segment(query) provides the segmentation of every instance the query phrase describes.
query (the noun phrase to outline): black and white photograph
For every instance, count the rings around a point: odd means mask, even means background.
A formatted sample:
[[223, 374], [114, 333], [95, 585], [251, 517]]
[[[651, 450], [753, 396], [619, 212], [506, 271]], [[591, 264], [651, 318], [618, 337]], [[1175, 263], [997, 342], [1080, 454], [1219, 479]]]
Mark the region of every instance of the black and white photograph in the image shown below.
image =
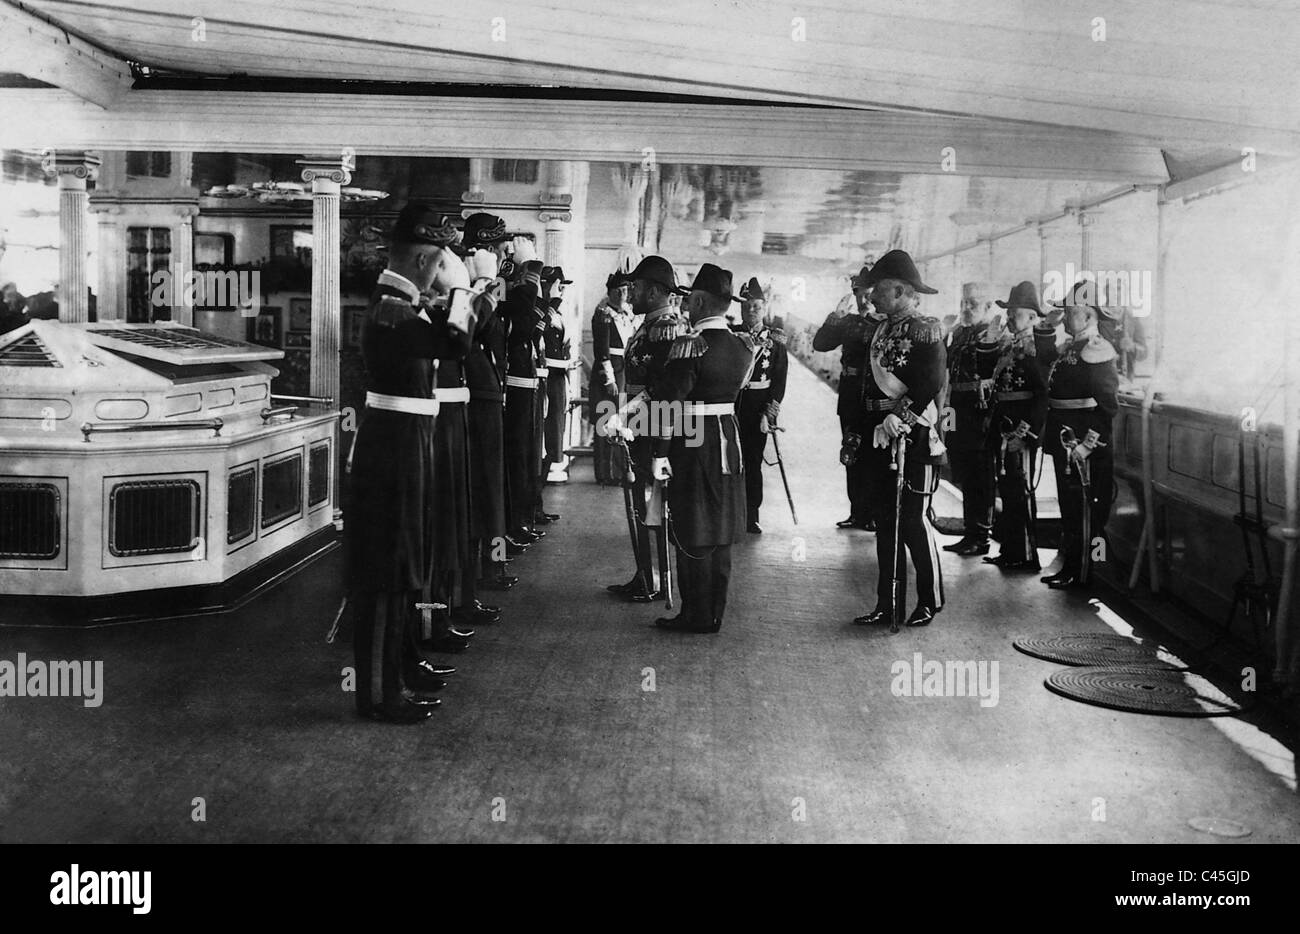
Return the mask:
[[1069, 905], [1081, 919], [1202, 908], [1229, 925], [1284, 891], [1286, 847], [1300, 843], [1300, 582], [1300, 0], [808, 0], [276, 3], [247, 0], [0, 0], [0, 844], [47, 844], [19, 896], [50, 908], [111, 904], [189, 921], [217, 875], [240, 867], [224, 844], [345, 844], [276, 860], [306, 879], [401, 871], [423, 859], [387, 844], [858, 844], [888, 898], [967, 901], [1019, 877], [1018, 905]]

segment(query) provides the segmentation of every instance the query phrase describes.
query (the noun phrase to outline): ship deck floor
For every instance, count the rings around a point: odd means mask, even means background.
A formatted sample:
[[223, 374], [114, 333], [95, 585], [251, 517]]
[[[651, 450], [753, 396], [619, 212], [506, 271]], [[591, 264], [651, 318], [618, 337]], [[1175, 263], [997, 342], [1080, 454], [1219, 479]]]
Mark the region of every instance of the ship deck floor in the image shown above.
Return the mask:
[[[547, 489], [548, 506], [564, 515], [546, 539], [514, 563], [523, 583], [500, 597], [506, 619], [476, 635], [432, 720], [410, 728], [362, 721], [341, 686], [351, 647], [323, 641], [342, 591], [337, 551], [240, 610], [225, 615], [83, 630], [0, 628], [1, 657], [104, 660], [103, 706], [85, 709], [79, 699], [0, 698], [0, 840], [71, 842], [241, 841], [784, 842], [1217, 842], [1188, 825], [1196, 817], [1228, 818], [1251, 828], [1245, 842], [1300, 841], [1300, 810], [1290, 752], [1247, 723], [1137, 715], [1073, 702], [1045, 690], [1042, 679], [1059, 666], [1019, 654], [1010, 643], [1021, 634], [1107, 630], [1096, 596], [1049, 591], [1033, 575], [1006, 577], [980, 561], [943, 554], [948, 606], [932, 626], [894, 635], [849, 624], [874, 603], [873, 535], [833, 528], [845, 512], [833, 396], [809, 371], [795, 365], [784, 410], [784, 450], [801, 519], [792, 525], [775, 468], [768, 470], [764, 532], [736, 546], [728, 620], [718, 636], [673, 635], [650, 627], [663, 606], [629, 606], [606, 595], [603, 585], [628, 576], [627, 533], [619, 490], [595, 486], [584, 460], [567, 484]], [[998, 663], [997, 705], [982, 707], [978, 697], [908, 697], [891, 694], [891, 665], [924, 658]], [[204, 798], [205, 821], [193, 821], [196, 798]]]

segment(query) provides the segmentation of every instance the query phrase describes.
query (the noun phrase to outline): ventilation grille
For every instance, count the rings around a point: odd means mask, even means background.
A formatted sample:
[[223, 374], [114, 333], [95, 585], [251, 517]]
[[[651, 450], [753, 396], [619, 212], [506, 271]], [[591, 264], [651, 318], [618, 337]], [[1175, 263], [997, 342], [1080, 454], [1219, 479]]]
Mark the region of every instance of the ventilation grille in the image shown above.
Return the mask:
[[296, 455], [263, 467], [262, 519], [260, 524], [264, 529], [300, 513], [302, 509], [302, 454]]
[[200, 541], [200, 489], [197, 482], [187, 479], [138, 481], [117, 484], [111, 491], [109, 549], [114, 556], [123, 557], [188, 552], [194, 550]]
[[54, 485], [42, 483], [18, 482], [0, 482], [0, 558], [19, 558], [45, 560], [57, 557], [61, 547], [60, 492]]
[[308, 503], [312, 508], [328, 500], [330, 495], [330, 445], [322, 444], [312, 448], [309, 455], [308, 484]]
[[44, 344], [36, 334], [29, 334], [0, 349], [0, 366], [11, 366], [57, 368], [61, 367], [61, 363], [52, 356]]
[[256, 469], [249, 467], [231, 473], [228, 479], [228, 492], [227, 543], [232, 544], [248, 537], [253, 533], [256, 513]]

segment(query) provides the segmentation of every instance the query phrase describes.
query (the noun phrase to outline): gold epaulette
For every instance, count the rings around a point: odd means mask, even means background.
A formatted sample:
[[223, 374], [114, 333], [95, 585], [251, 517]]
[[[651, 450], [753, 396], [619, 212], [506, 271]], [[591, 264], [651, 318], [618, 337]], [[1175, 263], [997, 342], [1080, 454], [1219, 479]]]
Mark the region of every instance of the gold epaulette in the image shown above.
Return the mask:
[[788, 337], [783, 329], [771, 328], [769, 332], [773, 340], [783, 345], [787, 343]]
[[913, 320], [909, 329], [911, 339], [916, 343], [933, 343], [939, 341], [943, 335], [940, 321], [935, 317], [916, 316]]
[[657, 342], [661, 341], [674, 340], [686, 333], [687, 330], [681, 318], [676, 315], [666, 315], [651, 325], [647, 332], [650, 340]]
[[1081, 349], [1079, 353], [1080, 358], [1084, 363], [1095, 364], [1105, 363], [1115, 359], [1118, 355], [1111, 343], [1099, 335], [1094, 335]]
[[701, 357], [707, 352], [708, 344], [701, 331], [691, 331], [676, 337], [669, 352], [668, 360], [691, 359]]

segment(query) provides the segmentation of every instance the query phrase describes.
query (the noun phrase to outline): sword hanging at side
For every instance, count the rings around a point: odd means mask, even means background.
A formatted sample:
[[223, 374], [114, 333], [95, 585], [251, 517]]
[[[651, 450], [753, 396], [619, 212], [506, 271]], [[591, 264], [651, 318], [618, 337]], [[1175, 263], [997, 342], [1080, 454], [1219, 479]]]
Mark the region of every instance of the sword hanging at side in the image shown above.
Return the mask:
[[781, 477], [794, 524], [798, 524], [797, 515], [793, 501], [782, 456], [780, 451], [777, 433], [786, 429], [776, 426], [772, 426], [770, 431]]

